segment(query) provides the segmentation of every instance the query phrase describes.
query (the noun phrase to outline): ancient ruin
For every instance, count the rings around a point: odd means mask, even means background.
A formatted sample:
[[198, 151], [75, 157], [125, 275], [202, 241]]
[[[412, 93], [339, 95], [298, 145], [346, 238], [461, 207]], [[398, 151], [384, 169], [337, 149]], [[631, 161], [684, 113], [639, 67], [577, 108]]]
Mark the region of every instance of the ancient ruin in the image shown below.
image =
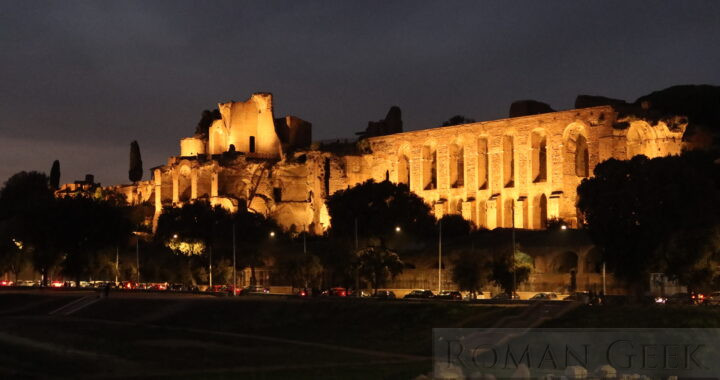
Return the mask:
[[152, 180], [114, 188], [125, 194], [130, 203], [154, 202], [157, 217], [165, 206], [177, 206], [200, 199], [233, 210], [241, 207], [270, 216], [286, 229], [321, 234], [330, 224], [325, 201], [332, 193], [369, 179], [405, 183], [431, 206], [436, 216], [459, 214], [483, 228], [513, 227], [525, 229], [544, 229], [549, 218], [561, 218], [575, 228], [580, 221], [576, 209], [576, 188], [582, 179], [590, 176], [598, 163], [610, 158], [627, 159], [639, 154], [655, 157], [680, 153], [687, 120], [681, 117], [647, 119], [611, 104], [415, 131], [403, 132], [399, 109], [395, 106], [384, 121], [370, 123], [368, 129], [357, 143], [311, 144], [311, 124], [294, 116], [276, 118], [273, 112], [273, 96], [268, 93], [257, 93], [246, 101], [218, 104], [219, 118], [212, 121], [207, 132], [180, 140], [180, 155], [170, 157], [166, 165], [152, 168]]

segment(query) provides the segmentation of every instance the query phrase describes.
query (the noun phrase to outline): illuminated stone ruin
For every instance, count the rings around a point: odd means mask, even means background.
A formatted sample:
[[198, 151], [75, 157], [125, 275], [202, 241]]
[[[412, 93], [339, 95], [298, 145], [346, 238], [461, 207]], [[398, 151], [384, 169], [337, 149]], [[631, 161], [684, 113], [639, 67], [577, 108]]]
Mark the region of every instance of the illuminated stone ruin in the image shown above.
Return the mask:
[[686, 118], [651, 120], [621, 112], [614, 106], [599, 106], [407, 132], [403, 132], [399, 109], [392, 109], [384, 121], [371, 123], [359, 143], [311, 144], [311, 124], [293, 116], [274, 118], [272, 94], [260, 93], [243, 102], [219, 103], [220, 118], [213, 121], [206, 133], [180, 140], [180, 155], [169, 158], [167, 164], [152, 169], [152, 180], [114, 188], [124, 193], [130, 203], [153, 202], [158, 216], [163, 206], [178, 205], [202, 199], [231, 210], [241, 207], [270, 216], [288, 230], [321, 233], [330, 226], [325, 200], [331, 193], [370, 179], [405, 183], [431, 206], [435, 215], [458, 214], [484, 228], [509, 227], [543, 229], [549, 218], [562, 218], [575, 227], [579, 223], [576, 208], [576, 188], [582, 179], [591, 175], [596, 164], [610, 158], [628, 159], [641, 153], [651, 158], [681, 153], [683, 133], [687, 125]]

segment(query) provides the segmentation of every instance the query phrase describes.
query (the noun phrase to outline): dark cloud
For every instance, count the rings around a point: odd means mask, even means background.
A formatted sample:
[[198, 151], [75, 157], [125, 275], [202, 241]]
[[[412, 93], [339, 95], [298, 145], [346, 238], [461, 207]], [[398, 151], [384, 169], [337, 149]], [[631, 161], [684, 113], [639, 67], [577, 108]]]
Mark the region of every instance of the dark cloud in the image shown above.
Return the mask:
[[257, 90], [274, 92], [278, 114], [293, 114], [314, 122], [314, 138], [350, 137], [369, 121], [381, 118], [392, 104], [402, 106], [406, 129], [429, 128], [458, 113], [480, 120], [505, 117], [511, 101], [522, 98], [539, 99], [558, 109], [569, 108], [578, 92], [630, 99], [677, 83], [720, 83], [720, 3], [693, 1], [673, 2], [439, 1], [435, 2], [267, 1], [150, 1], [97, 2], [93, 1], [36, 2], [0, 1], [0, 72], [2, 76], [0, 95], [0, 180], [21, 169], [48, 169], [54, 158], [63, 161], [63, 180], [69, 181], [91, 171], [106, 184], [126, 180], [129, 142], [139, 140], [146, 168], [161, 164], [178, 150], [178, 138], [191, 134], [202, 110], [231, 99], [240, 100]]

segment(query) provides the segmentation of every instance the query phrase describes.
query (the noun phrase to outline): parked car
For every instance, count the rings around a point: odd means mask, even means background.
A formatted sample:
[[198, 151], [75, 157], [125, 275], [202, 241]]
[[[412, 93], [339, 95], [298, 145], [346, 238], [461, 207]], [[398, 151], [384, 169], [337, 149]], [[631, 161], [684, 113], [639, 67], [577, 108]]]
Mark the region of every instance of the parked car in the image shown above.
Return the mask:
[[[500, 293], [492, 297], [493, 300], [511, 300], [511, 298], [509, 294], [504, 292], [502, 293]], [[512, 296], [512, 300], [519, 300], [520, 298], [518, 294], [516, 293], [515, 292]]]
[[378, 290], [373, 296], [372, 294], [372, 298], [385, 299], [396, 299], [396, 295], [393, 291], [385, 290]]
[[462, 294], [458, 291], [443, 291], [434, 297], [434, 298], [438, 299], [455, 300], [462, 300]]
[[347, 291], [345, 288], [339, 287], [333, 287], [322, 292], [320, 296], [333, 297], [346, 297], [347, 295]]
[[707, 296], [705, 298], [704, 303], [710, 305], [720, 305], [720, 292], [716, 291], [711, 293]]
[[407, 299], [426, 299], [433, 298], [434, 296], [433, 292], [429, 290], [414, 290], [409, 293], [402, 298]]
[[[364, 290], [360, 290], [360, 296], [361, 298], [370, 297], [372, 294], [368, 291]], [[349, 297], [357, 297], [358, 296], [357, 291], [353, 290], [348, 296]]]
[[567, 296], [563, 298], [563, 300], [570, 301], [577, 301], [586, 304], [590, 303], [590, 296], [589, 292], [585, 291], [577, 291], [579, 292], [574, 292]]
[[0, 287], [6, 287], [13, 286], [13, 281], [5, 280], [1, 280], [0, 283]]
[[556, 294], [551, 292], [542, 292], [536, 294], [529, 299], [532, 300], [555, 300], [558, 298]]
[[692, 297], [689, 293], [676, 293], [668, 297], [659, 297], [665, 302], [657, 302], [660, 303], [668, 304], [685, 305], [691, 305], [695, 303]]
[[268, 294], [270, 293], [270, 289], [262, 286], [260, 285], [251, 285], [241, 289], [240, 288], [238, 294], [241, 295], [257, 295]]
[[463, 299], [467, 300], [471, 300], [484, 299], [485, 297], [484, 293], [481, 291], [479, 291], [474, 294], [470, 292], [467, 292], [463, 298]]

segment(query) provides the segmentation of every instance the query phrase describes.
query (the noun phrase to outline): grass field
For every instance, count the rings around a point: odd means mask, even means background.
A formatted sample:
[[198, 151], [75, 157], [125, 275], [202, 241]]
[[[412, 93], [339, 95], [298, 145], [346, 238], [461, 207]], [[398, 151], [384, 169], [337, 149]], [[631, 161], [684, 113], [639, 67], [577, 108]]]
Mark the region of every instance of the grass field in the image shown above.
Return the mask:
[[248, 379], [326, 378], [412, 378], [430, 371], [431, 333], [433, 327], [476, 327], [489, 326], [506, 316], [515, 314], [526, 307], [475, 306], [447, 303], [376, 302], [357, 300], [310, 300], [263, 298], [129, 297], [111, 296], [69, 316], [48, 316], [50, 312], [80, 296], [26, 293], [22, 294], [0, 294], [0, 345], [0, 377], [5, 378], [163, 378], [202, 379], [241, 378]]
[[[358, 300], [309, 300], [274, 298], [243, 298], [114, 294], [68, 316], [47, 315], [52, 311], [86, 294], [44, 293], [36, 292], [14, 293], [2, 292], [0, 298], [0, 378], [225, 379], [407, 379], [431, 372], [431, 335], [433, 327], [488, 327], [500, 325], [511, 316], [517, 316], [514, 327], [522, 325], [530, 306], [469, 305], [464, 303], [394, 302], [377, 302]], [[554, 320], [544, 323], [541, 327], [717, 327], [720, 323], [720, 307], [609, 306], [605, 307], [579, 307]]]

